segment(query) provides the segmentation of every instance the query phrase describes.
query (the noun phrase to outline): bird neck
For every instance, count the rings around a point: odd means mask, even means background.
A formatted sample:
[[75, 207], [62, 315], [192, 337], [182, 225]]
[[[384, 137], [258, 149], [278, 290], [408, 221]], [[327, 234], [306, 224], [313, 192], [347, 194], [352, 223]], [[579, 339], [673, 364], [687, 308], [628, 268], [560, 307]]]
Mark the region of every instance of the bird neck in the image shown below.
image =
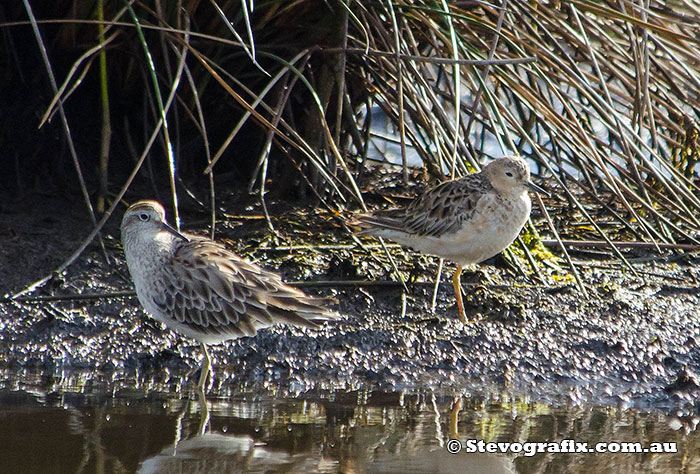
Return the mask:
[[142, 235], [126, 234], [124, 241], [124, 249], [128, 260], [134, 259], [143, 260], [145, 255], [158, 262], [172, 257], [180, 245], [181, 239], [169, 232], [165, 231], [160, 231], [155, 234], [147, 237]]

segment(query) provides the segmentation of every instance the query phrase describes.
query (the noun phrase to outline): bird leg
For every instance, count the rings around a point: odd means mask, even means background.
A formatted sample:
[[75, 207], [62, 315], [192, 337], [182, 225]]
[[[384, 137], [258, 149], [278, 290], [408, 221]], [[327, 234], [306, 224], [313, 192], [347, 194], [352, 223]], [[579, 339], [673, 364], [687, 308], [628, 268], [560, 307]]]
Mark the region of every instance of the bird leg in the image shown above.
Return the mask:
[[206, 345], [203, 343], [201, 343], [202, 350], [204, 355], [204, 362], [201, 369], [200, 377], [198, 383], [198, 389], [202, 392], [204, 391], [204, 387], [206, 383], [207, 377], [209, 373], [211, 365], [211, 361]]
[[203, 387], [199, 387], [198, 393], [199, 397], [200, 419], [200, 423], [198, 429], [198, 435], [202, 435], [205, 434], [208, 424], [210, 420], [210, 416], [208, 404], [204, 391]]
[[452, 279], [457, 302], [460, 319], [463, 323], [467, 322], [466, 316], [463, 303], [461, 288], [461, 279], [462, 267], [458, 266], [454, 274]]

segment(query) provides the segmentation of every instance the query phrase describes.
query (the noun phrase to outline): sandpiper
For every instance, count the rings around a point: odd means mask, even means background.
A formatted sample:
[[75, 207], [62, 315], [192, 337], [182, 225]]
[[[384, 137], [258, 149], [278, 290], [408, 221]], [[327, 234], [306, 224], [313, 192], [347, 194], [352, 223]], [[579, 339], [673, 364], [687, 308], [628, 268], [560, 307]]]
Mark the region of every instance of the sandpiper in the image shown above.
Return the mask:
[[201, 343], [204, 358], [198, 386], [202, 391], [212, 362], [205, 345], [217, 344], [229, 339], [254, 335], [258, 329], [281, 323], [291, 324], [313, 328], [322, 320], [335, 319], [336, 314], [325, 307], [326, 299], [309, 297], [299, 290], [284, 284], [279, 276], [239, 257], [218, 242], [201, 236], [180, 232], [166, 223], [164, 207], [156, 201], [142, 200], [130, 206], [124, 214], [121, 225], [122, 241], [129, 270], [140, 302], [147, 312], [170, 328]]
[[371, 235], [386, 238], [428, 254], [437, 256], [455, 263], [457, 268], [452, 278], [460, 319], [467, 322], [462, 299], [460, 276], [464, 267], [481, 262], [500, 253], [514, 241], [529, 217], [531, 206], [528, 188], [544, 194], [549, 194], [531, 181], [528, 163], [518, 155], [496, 159], [485, 166], [482, 171], [455, 180], [447, 181], [429, 190], [413, 201], [405, 208], [379, 211], [359, 216], [359, 222], [362, 229], [357, 235]]

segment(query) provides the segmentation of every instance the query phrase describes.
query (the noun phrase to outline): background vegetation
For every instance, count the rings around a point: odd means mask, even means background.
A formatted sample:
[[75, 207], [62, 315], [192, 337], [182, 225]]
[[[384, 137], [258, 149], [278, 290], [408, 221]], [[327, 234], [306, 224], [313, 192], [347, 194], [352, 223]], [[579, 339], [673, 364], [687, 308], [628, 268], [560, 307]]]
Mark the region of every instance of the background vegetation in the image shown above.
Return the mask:
[[113, 210], [135, 178], [152, 182], [156, 192], [175, 206], [183, 189], [215, 211], [216, 183], [234, 181], [263, 196], [271, 189], [279, 197], [312, 195], [331, 210], [364, 208], [358, 179], [367, 169], [373, 143], [395, 142], [404, 179], [408, 179], [408, 157], [420, 157], [430, 183], [466, 173], [493, 157], [516, 152], [530, 157], [556, 198], [541, 207], [555, 236], [646, 242], [657, 249], [697, 243], [698, 221], [698, 91], [700, 83], [700, 6], [699, 2], [565, 1], [540, 2], [305, 0], [59, 1], [43, 2], [27, 0], [1, 4], [0, 145], [4, 167], [3, 188], [11, 193], [34, 189], [79, 189], [91, 213]]

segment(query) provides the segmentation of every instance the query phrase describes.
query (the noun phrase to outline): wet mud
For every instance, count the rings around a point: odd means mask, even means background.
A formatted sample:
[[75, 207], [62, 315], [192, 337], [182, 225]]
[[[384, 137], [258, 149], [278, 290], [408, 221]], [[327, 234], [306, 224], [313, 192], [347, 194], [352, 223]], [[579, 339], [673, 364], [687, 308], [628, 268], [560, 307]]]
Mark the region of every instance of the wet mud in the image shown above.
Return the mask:
[[[336, 298], [341, 320], [325, 324], [319, 331], [275, 326], [250, 337], [211, 347], [215, 376], [208, 393], [220, 396], [260, 390], [291, 396], [304, 392], [341, 390], [426, 391], [458, 395], [510, 392], [549, 404], [588, 403], [694, 415], [700, 387], [700, 300], [698, 258], [690, 254], [626, 253], [637, 273], [622, 268], [617, 258], [573, 252], [590, 297], [585, 300], [565, 270], [545, 273], [545, 283], [521, 274], [498, 257], [463, 275], [465, 303], [471, 324], [460, 323], [449, 278], [453, 268], [448, 264], [441, 280], [435, 312], [430, 310], [437, 260], [394, 246], [388, 247], [409, 287], [405, 294], [385, 256], [373, 239], [362, 240], [370, 249], [359, 249], [334, 214], [312, 206], [267, 202], [275, 232], [269, 230], [260, 205], [254, 196], [223, 201], [216, 234], [237, 253], [283, 274], [285, 281], [305, 281], [304, 291]], [[33, 374], [42, 374], [50, 384], [68, 380], [78, 387], [138, 387], [156, 385], [166, 391], [194, 391], [201, 355], [197, 342], [181, 337], [145, 315], [134, 296], [50, 301], [3, 301], [0, 307], [0, 368], [6, 388]], [[0, 262], [4, 271], [1, 294], [12, 294], [59, 266], [90, 231], [90, 224], [79, 198], [34, 198], [3, 208], [0, 217]], [[119, 240], [121, 209], [102, 232], [108, 261], [95, 242], [68, 270], [31, 295], [38, 296], [107, 294], [132, 289]], [[186, 230], [207, 233], [207, 211], [185, 201], [182, 212]], [[566, 268], [560, 261], [542, 267]]]

